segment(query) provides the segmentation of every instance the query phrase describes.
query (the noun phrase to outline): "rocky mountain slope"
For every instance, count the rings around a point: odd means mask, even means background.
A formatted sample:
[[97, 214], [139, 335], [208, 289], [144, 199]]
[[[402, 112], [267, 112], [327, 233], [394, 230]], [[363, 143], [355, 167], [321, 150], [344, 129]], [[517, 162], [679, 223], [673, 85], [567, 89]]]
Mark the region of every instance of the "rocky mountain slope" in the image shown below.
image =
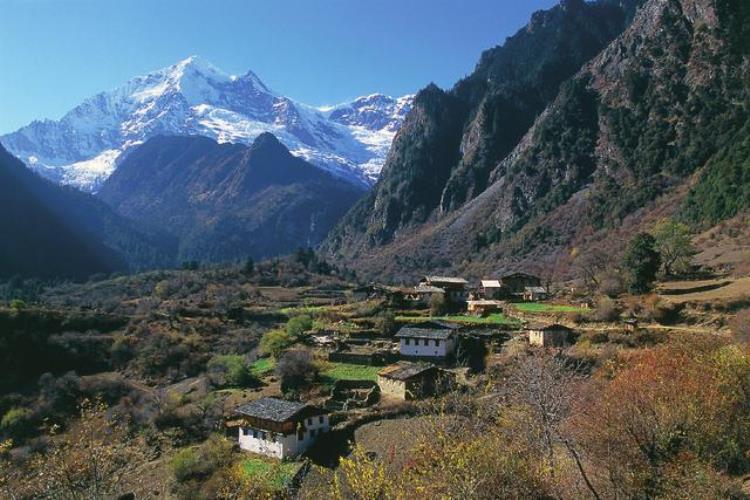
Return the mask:
[[98, 94], [73, 109], [58, 121], [36, 121], [0, 139], [9, 150], [42, 175], [56, 181], [94, 192], [115, 169], [124, 152], [157, 135], [203, 135], [222, 142], [251, 144], [262, 132], [272, 132], [295, 154], [328, 171], [355, 184], [368, 186], [377, 178], [394, 135], [410, 106], [411, 96], [396, 99], [377, 94], [332, 108], [319, 109], [296, 102], [270, 89], [251, 71], [239, 77], [227, 74], [206, 61], [193, 56], [174, 65], [131, 80], [117, 89]]
[[0, 146], [0, 210], [3, 215], [0, 219], [0, 278], [8, 278], [15, 275], [45, 278], [84, 278], [92, 274], [170, 265], [172, 260], [169, 238], [136, 228], [135, 224], [119, 216], [94, 197], [72, 188], [59, 186], [38, 176]]
[[[361, 269], [385, 267], [392, 274], [407, 274], [427, 267], [457, 269], [477, 274], [553, 260], [579, 247], [600, 243], [616, 245], [618, 230], [637, 225], [657, 210], [702, 223], [728, 217], [749, 205], [747, 154], [749, 86], [748, 55], [750, 8], [740, 0], [648, 0], [638, 9], [638, 2], [585, 2], [568, 0], [546, 13], [536, 14], [529, 25], [502, 47], [486, 53], [474, 74], [447, 93], [431, 87], [421, 92], [398, 135], [376, 189], [347, 216], [323, 246], [329, 253], [360, 262]], [[536, 88], [537, 105], [508, 110], [511, 100], [492, 101], [485, 91], [507, 75], [507, 87]], [[514, 65], [503, 52], [514, 45], [533, 69], [531, 81], [514, 75]], [[562, 51], [573, 76], [550, 85], [544, 75], [563, 74], [558, 63]], [[426, 177], [438, 177], [434, 187], [404, 204], [400, 192], [418, 193]], [[543, 33], [556, 33], [573, 45], [560, 52]], [[479, 107], [469, 105], [473, 80], [483, 83]], [[570, 54], [578, 54], [579, 66], [575, 71]], [[583, 37], [585, 27], [600, 35]], [[546, 108], [540, 108], [544, 95], [551, 99]], [[577, 37], [565, 31], [575, 25]], [[437, 144], [450, 151], [438, 154]], [[433, 140], [444, 133], [449, 140]]]
[[98, 196], [122, 215], [161, 228], [179, 239], [179, 258], [216, 261], [273, 256], [317, 245], [340, 218], [364, 193], [364, 189], [321, 170], [294, 156], [271, 133], [262, 133], [250, 147], [238, 144], [221, 144], [205, 137], [175, 137], [157, 136], [130, 152], [116, 171], [103, 185]]

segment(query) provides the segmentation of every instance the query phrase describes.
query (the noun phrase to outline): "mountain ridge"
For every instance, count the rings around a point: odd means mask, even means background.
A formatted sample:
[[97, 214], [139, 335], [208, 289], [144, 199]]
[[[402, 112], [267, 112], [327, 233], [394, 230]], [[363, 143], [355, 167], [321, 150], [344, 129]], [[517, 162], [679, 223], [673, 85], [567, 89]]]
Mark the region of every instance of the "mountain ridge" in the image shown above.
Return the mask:
[[[124, 152], [156, 135], [203, 135], [219, 141], [250, 144], [261, 132], [273, 132], [295, 155], [305, 158], [317, 166], [353, 183], [367, 187], [377, 177], [392, 137], [409, 107], [410, 97], [393, 98], [379, 94], [378, 106], [368, 108], [370, 120], [347, 120], [362, 112], [356, 108], [366, 97], [336, 106], [333, 110], [352, 109], [351, 115], [336, 114], [297, 102], [270, 89], [251, 70], [240, 76], [229, 75], [202, 58], [192, 56], [171, 66], [137, 77], [110, 91], [102, 92], [85, 100], [58, 120], [38, 120], [14, 132], [0, 137], [8, 149], [45, 177], [94, 192], [117, 166]], [[379, 128], [372, 124], [381, 122], [385, 125]]]
[[203, 136], [155, 136], [129, 153], [120, 166], [104, 184], [97, 196], [123, 216], [158, 227], [179, 239], [179, 260], [219, 261], [270, 257], [317, 245], [346, 210], [364, 193], [363, 189], [316, 168], [294, 155], [271, 133], [263, 133], [249, 146], [238, 144], [221, 144]]

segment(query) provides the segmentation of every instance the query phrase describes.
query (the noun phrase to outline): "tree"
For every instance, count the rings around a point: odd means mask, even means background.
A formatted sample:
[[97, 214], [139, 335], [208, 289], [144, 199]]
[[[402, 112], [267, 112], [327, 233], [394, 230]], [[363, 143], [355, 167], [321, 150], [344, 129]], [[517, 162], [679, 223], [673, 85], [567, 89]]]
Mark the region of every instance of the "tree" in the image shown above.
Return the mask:
[[397, 326], [394, 313], [390, 310], [386, 310], [377, 317], [376, 322], [376, 326], [380, 334], [384, 336], [390, 336], [394, 334], [396, 330]]
[[208, 363], [207, 368], [213, 382], [218, 386], [247, 387], [252, 385], [257, 381], [253, 375], [244, 357], [239, 355], [216, 355]]
[[623, 259], [623, 264], [627, 277], [628, 289], [630, 293], [639, 294], [648, 292], [652, 287], [660, 268], [661, 260], [659, 252], [656, 249], [656, 241], [654, 237], [647, 233], [640, 233], [633, 238], [628, 246]]
[[260, 348], [263, 353], [272, 356], [277, 359], [278, 359], [283, 351], [294, 343], [294, 339], [284, 330], [270, 330], [263, 335], [260, 342]]
[[292, 318], [288, 321], [286, 327], [286, 331], [292, 338], [296, 340], [305, 332], [311, 329], [313, 325], [311, 317], [306, 315], [300, 315]]
[[430, 302], [430, 312], [432, 316], [440, 316], [446, 314], [448, 309], [448, 304], [444, 293], [436, 293], [432, 295]]
[[248, 257], [243, 267], [243, 273], [248, 275], [253, 273], [255, 269], [255, 263], [253, 258], [252, 257]]
[[689, 227], [684, 224], [665, 219], [660, 222], [653, 230], [653, 235], [656, 241], [656, 248], [660, 252], [664, 274], [669, 277], [675, 271], [684, 271], [688, 269], [691, 257], [696, 253], [691, 240], [691, 233]]
[[284, 353], [279, 360], [275, 371], [280, 378], [282, 392], [286, 392], [290, 390], [295, 390], [309, 386], [317, 377], [318, 373], [318, 369], [314, 362], [313, 356], [308, 350], [291, 350]]

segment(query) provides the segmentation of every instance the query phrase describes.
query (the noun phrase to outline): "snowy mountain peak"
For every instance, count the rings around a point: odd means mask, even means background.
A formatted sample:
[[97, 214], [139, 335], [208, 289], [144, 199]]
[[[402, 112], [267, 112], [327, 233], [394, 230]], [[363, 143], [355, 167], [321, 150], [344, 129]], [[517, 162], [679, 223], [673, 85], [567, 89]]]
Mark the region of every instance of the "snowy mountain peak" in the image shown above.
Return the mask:
[[172, 65], [132, 79], [116, 89], [95, 95], [74, 108], [58, 121], [35, 121], [13, 133], [0, 137], [6, 148], [43, 175], [56, 181], [93, 191], [116, 169], [123, 153], [156, 135], [203, 135], [219, 141], [251, 144], [263, 132], [272, 133], [292, 152], [319, 167], [359, 185], [369, 185], [378, 177], [393, 138], [411, 105], [412, 97], [393, 98], [382, 94], [374, 94], [325, 110], [302, 104], [269, 89], [256, 74], [250, 71], [241, 76], [230, 75], [201, 57], [191, 56]]

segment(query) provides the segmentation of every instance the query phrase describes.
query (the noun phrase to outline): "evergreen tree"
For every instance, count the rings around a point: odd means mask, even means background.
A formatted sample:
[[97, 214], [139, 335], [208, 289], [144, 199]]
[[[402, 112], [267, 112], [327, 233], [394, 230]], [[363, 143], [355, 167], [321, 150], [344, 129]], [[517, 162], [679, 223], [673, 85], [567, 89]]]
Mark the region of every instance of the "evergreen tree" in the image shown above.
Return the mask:
[[623, 261], [623, 266], [627, 277], [628, 289], [630, 293], [639, 294], [648, 292], [652, 287], [661, 264], [661, 257], [659, 253], [656, 249], [656, 241], [654, 237], [647, 233], [640, 233], [633, 238], [627, 248]]

